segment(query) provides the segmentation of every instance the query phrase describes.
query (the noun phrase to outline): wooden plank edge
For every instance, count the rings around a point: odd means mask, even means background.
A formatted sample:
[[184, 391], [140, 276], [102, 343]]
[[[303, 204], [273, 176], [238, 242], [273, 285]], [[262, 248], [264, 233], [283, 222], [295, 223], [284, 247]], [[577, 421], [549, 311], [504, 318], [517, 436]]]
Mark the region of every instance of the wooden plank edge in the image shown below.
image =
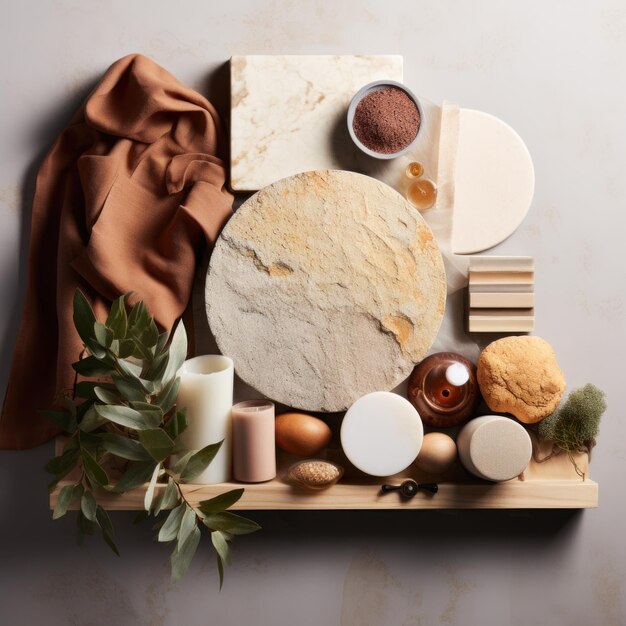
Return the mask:
[[[338, 484], [326, 491], [306, 492], [279, 481], [252, 485], [237, 483], [226, 483], [215, 485], [187, 485], [183, 487], [187, 499], [193, 503], [209, 498], [231, 489], [244, 487], [246, 491], [239, 502], [231, 508], [239, 510], [319, 510], [420, 509], [424, 510], [449, 509], [579, 509], [594, 508], [598, 506], [598, 483], [588, 479], [584, 481], [562, 480], [516, 480], [503, 483], [440, 484], [438, 493], [434, 495], [421, 492], [411, 500], [403, 500], [397, 493], [381, 494], [376, 484]], [[97, 500], [106, 510], [143, 510], [144, 488], [139, 488], [120, 495], [103, 491], [98, 494]], [[58, 492], [65, 484], [61, 483], [50, 496], [50, 507], [54, 508]], [[165, 489], [165, 485], [158, 485], [157, 490]], [[73, 509], [78, 509], [78, 503], [74, 503]]]

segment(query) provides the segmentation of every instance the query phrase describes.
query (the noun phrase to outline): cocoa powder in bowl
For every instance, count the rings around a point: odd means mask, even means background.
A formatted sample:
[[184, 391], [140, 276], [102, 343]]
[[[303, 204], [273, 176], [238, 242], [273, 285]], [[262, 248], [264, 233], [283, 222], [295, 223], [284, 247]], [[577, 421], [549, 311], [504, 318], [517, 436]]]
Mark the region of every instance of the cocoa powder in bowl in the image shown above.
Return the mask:
[[353, 129], [356, 136], [365, 147], [375, 152], [383, 154], [393, 154], [406, 148], [416, 137], [420, 127], [421, 121], [420, 113], [414, 101], [404, 90], [391, 86], [373, 91], [364, 96], [358, 103], [354, 112]]

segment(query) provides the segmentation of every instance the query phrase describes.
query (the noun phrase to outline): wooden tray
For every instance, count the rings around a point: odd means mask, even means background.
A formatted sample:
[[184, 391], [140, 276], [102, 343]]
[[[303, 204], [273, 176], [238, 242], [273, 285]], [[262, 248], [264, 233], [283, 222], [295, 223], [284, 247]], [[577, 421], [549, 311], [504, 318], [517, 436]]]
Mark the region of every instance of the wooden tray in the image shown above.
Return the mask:
[[[281, 470], [277, 479], [262, 484], [245, 484], [232, 482], [215, 485], [186, 485], [183, 489], [188, 500], [193, 503], [210, 498], [230, 489], [245, 487], [245, 493], [233, 509], [247, 510], [434, 509], [572, 509], [593, 508], [598, 506], [598, 484], [587, 477], [589, 459], [585, 453], [572, 456], [584, 478], [579, 475], [567, 454], [562, 454], [543, 463], [531, 462], [524, 473], [524, 478], [495, 484], [473, 478], [459, 466], [446, 475], [437, 477], [427, 475], [412, 467], [402, 474], [386, 480], [348, 476], [335, 486], [320, 492], [309, 492], [293, 487], [282, 479], [292, 459], [285, 456], [279, 458]], [[404, 499], [396, 492], [385, 494], [380, 493], [380, 485], [385, 482], [394, 484], [409, 476], [420, 482], [439, 482], [439, 492], [434, 495], [420, 491], [413, 499]], [[102, 491], [98, 495], [98, 502], [107, 510], [142, 510], [145, 490], [140, 488], [120, 495]], [[50, 498], [50, 507], [54, 508], [59, 489], [69, 482], [61, 482]]]

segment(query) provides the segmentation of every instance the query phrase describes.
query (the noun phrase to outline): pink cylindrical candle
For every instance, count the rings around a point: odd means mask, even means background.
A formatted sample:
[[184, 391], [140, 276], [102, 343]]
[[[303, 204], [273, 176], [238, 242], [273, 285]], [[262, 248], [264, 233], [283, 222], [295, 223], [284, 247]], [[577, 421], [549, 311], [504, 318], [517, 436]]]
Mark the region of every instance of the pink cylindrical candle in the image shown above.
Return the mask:
[[233, 474], [235, 479], [244, 482], [263, 482], [273, 479], [276, 475], [275, 434], [275, 412], [273, 403], [263, 400], [257, 401], [243, 401], [232, 407], [233, 461]]

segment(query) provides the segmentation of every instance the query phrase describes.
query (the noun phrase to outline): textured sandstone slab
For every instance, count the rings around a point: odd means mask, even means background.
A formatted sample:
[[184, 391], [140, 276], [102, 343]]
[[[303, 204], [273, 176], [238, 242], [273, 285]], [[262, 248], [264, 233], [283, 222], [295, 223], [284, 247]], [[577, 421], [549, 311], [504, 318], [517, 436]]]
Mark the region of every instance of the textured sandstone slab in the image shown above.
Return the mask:
[[444, 268], [439, 248], [423, 218], [398, 193], [375, 179], [345, 171], [316, 171], [289, 177], [261, 190], [243, 204], [225, 228], [213, 252], [206, 284], [207, 317], [221, 351], [233, 358], [240, 378], [267, 396], [282, 403], [305, 410], [342, 411], [365, 392], [391, 389], [408, 376], [414, 365], [424, 357], [435, 338], [444, 313], [446, 288]]
[[327, 168], [346, 169], [353, 149], [346, 126], [346, 114], [349, 102], [358, 89], [374, 80], [387, 79], [403, 81], [402, 57], [394, 55], [249, 55], [231, 57], [231, 185], [234, 191], [250, 191], [259, 189], [284, 177], [305, 171]]

